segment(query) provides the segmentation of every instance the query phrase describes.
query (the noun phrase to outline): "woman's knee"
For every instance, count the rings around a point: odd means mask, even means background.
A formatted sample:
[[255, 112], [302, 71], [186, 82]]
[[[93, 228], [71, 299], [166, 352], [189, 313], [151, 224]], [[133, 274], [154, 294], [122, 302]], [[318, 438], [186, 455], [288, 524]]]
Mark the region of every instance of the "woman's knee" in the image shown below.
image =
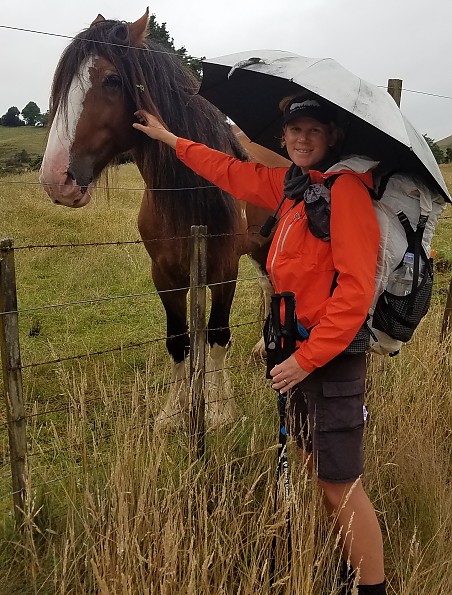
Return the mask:
[[323, 493], [324, 497], [334, 510], [338, 511], [350, 497], [354, 490], [359, 490], [359, 479], [357, 482], [335, 483], [319, 479], [318, 483]]

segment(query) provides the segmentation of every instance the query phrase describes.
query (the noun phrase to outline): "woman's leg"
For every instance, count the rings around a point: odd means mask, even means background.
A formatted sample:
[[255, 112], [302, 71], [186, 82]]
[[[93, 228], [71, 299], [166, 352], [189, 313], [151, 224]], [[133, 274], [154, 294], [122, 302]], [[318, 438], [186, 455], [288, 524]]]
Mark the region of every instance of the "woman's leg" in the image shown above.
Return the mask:
[[360, 479], [353, 483], [330, 483], [319, 479], [319, 485], [323, 492], [326, 507], [329, 513], [334, 515], [335, 529], [341, 533], [341, 541], [344, 551], [344, 555], [350, 562], [353, 569], [359, 568], [360, 579], [359, 583], [365, 585], [374, 585], [384, 582], [384, 566], [382, 533], [373, 506], [364, 490]]

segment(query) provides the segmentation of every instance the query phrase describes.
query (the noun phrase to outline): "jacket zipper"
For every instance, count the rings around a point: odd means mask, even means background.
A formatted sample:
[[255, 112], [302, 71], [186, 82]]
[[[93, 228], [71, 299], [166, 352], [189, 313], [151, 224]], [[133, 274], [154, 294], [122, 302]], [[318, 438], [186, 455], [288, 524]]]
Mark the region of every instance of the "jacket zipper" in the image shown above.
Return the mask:
[[287, 237], [291, 228], [297, 220], [301, 217], [299, 213], [300, 212], [296, 212], [292, 220], [284, 234], [281, 245], [280, 250], [281, 253], [284, 249], [284, 245]]
[[[299, 212], [296, 212], [292, 220], [288, 225], [287, 229], [284, 229], [289, 219], [290, 218], [286, 216], [285, 220], [278, 238], [271, 264], [270, 269], [270, 275], [272, 279], [275, 286], [276, 287], [274, 271], [274, 265], [276, 257], [278, 253], [282, 252], [284, 246], [285, 240], [292, 226], [295, 222], [300, 216]], [[294, 204], [287, 213], [294, 208]]]

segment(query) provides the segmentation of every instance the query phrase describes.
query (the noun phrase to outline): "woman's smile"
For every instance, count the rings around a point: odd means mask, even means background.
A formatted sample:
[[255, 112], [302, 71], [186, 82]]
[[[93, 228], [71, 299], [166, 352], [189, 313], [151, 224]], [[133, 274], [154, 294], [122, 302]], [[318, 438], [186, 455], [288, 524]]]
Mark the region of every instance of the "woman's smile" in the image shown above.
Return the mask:
[[312, 118], [303, 116], [290, 121], [286, 126], [284, 132], [284, 140], [288, 154], [291, 160], [302, 169], [303, 173], [307, 173], [310, 169], [314, 169], [316, 164], [320, 163], [325, 157], [335, 143], [337, 136], [336, 128], [332, 125], [328, 124], [324, 124]]

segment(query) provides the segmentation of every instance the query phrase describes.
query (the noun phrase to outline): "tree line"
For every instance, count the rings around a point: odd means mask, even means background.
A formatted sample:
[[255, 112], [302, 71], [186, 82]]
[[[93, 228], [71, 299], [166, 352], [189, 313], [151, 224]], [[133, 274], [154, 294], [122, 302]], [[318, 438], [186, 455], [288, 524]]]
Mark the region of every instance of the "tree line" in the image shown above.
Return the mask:
[[8, 127], [31, 126], [48, 126], [49, 112], [42, 113], [39, 107], [34, 101], [30, 101], [21, 111], [15, 106], [10, 107], [5, 114], [2, 115], [0, 119], [0, 125]]
[[438, 164], [445, 163], [452, 163], [452, 146], [446, 147], [444, 151], [435, 141], [426, 135], [422, 135], [430, 147], [435, 158]]

